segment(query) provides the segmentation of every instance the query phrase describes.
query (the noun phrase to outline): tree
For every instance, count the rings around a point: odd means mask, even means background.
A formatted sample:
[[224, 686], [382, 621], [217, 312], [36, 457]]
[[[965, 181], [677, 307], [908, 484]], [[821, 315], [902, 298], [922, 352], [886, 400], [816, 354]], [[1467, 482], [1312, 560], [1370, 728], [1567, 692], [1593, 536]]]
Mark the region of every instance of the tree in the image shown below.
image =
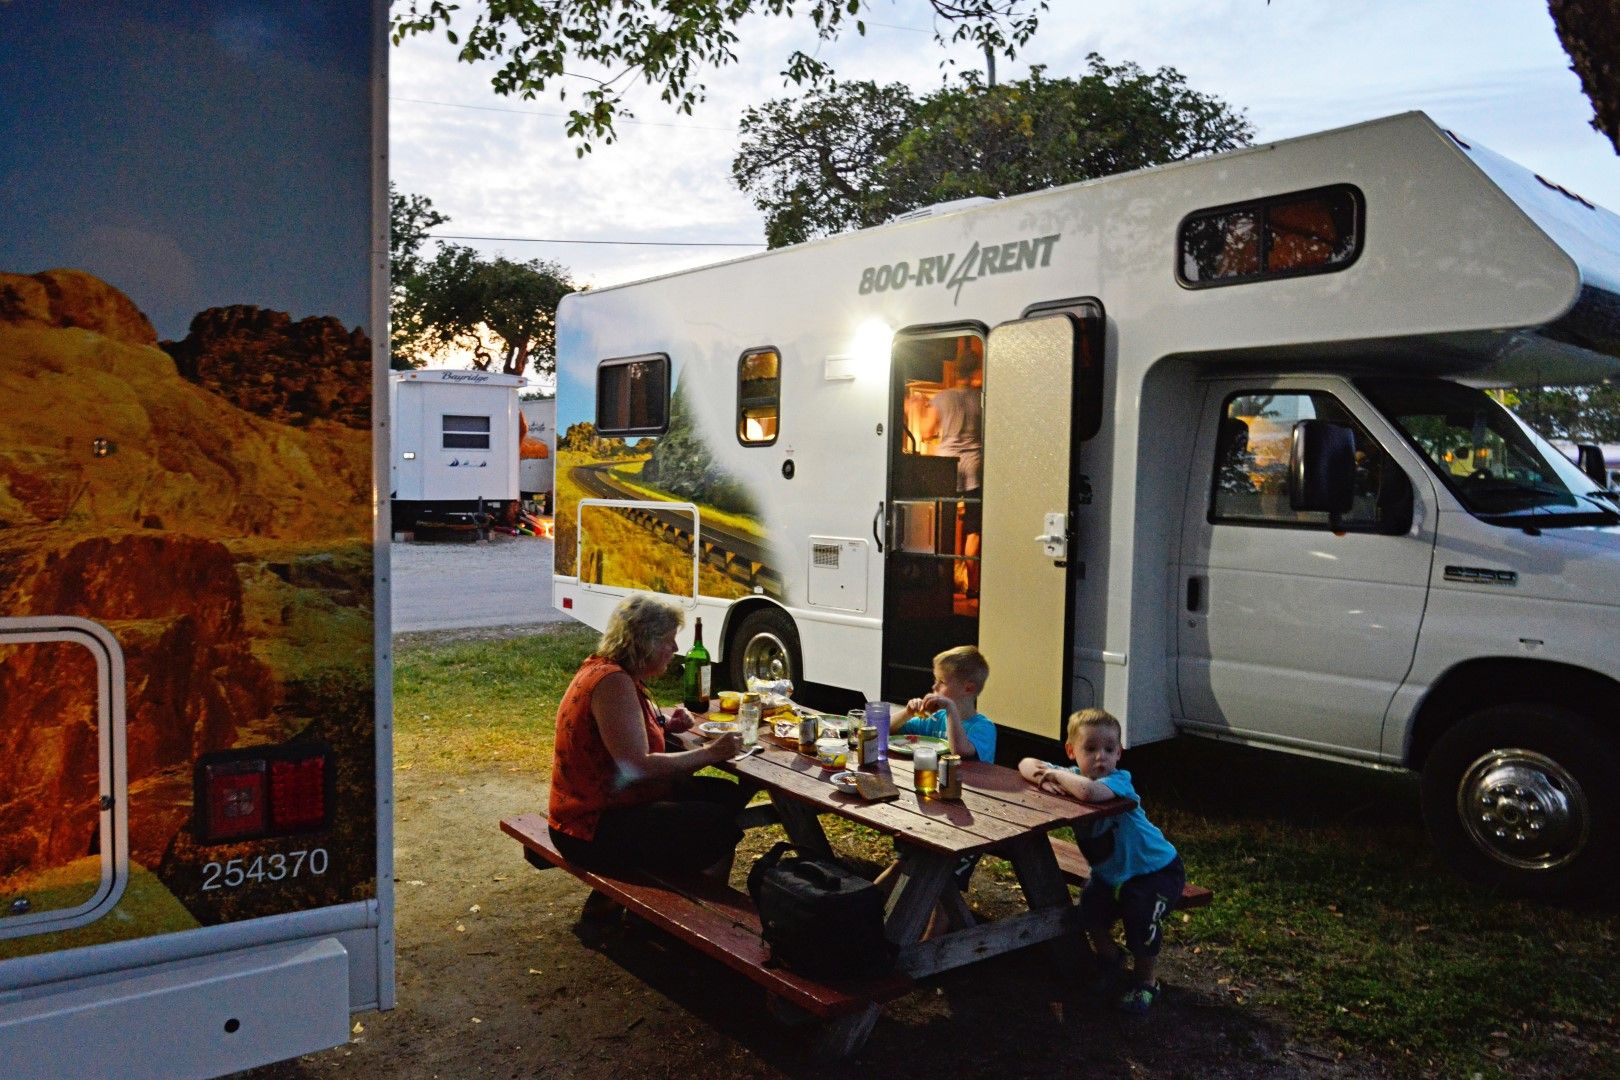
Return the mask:
[[428, 237], [428, 230], [449, 222], [449, 218], [433, 209], [431, 201], [427, 196], [402, 193], [390, 182], [390, 362], [392, 368], [405, 369], [420, 366], [425, 360], [417, 347], [423, 336], [424, 328], [411, 282], [420, 274], [422, 267], [420, 249]]
[[404, 352], [413, 365], [456, 349], [471, 352], [475, 369], [490, 370], [498, 349], [503, 373], [523, 375], [529, 370], [549, 374], [555, 372], [555, 314], [561, 298], [576, 289], [563, 265], [541, 259], [518, 263], [501, 257], [486, 261], [476, 250], [460, 245], [442, 245], [436, 257], [404, 282], [404, 290], [416, 336]]
[[[590, 150], [592, 138], [613, 142], [615, 120], [630, 115], [623, 98], [638, 80], [658, 89], [662, 100], [687, 115], [705, 98], [705, 85], [697, 79], [698, 69], [722, 67], [736, 61], [737, 25], [747, 16], [790, 18], [801, 12], [809, 15], [822, 41], [834, 41], [850, 28], [863, 37], [870, 0], [476, 0], [471, 28], [457, 29], [459, 5], [441, 0], [410, 0], [393, 20], [392, 35], [395, 44], [413, 35], [441, 33], [460, 48], [461, 61], [501, 60], [492, 84], [497, 93], [533, 99], [555, 84], [559, 100], [567, 101], [566, 76], [585, 77], [595, 84], [583, 93], [583, 106], [570, 111], [566, 129], [580, 155]], [[1037, 30], [1039, 13], [1047, 10], [1049, 0], [925, 0], [934, 17], [936, 42], [967, 42], [990, 55], [1013, 57]], [[790, 54], [782, 74], [787, 82], [815, 87], [832, 76], [828, 64], [798, 50]], [[580, 63], [604, 69], [604, 78], [592, 78], [575, 69]]]
[[1549, 10], [1561, 42], [1572, 61], [1572, 67], [1581, 79], [1584, 90], [1594, 107], [1593, 127], [1607, 136], [1620, 154], [1620, 0], [1549, 0]]
[[1504, 394], [1505, 402], [1527, 423], [1545, 437], [1573, 442], [1620, 443], [1620, 387], [1602, 384], [1590, 386], [1557, 386], [1517, 388]]
[[1091, 53], [1085, 76], [1050, 80], [1039, 66], [1025, 80], [989, 87], [975, 72], [919, 100], [899, 84], [837, 83], [797, 99], [781, 99], [744, 113], [739, 150], [733, 162], [733, 179], [766, 216], [767, 241], [772, 248], [847, 228], [870, 226], [917, 206], [972, 196], [1001, 197], [1248, 145], [1253, 129], [1244, 114], [1212, 96], [1193, 91], [1173, 68], [1148, 73], [1130, 62], [1113, 66]]

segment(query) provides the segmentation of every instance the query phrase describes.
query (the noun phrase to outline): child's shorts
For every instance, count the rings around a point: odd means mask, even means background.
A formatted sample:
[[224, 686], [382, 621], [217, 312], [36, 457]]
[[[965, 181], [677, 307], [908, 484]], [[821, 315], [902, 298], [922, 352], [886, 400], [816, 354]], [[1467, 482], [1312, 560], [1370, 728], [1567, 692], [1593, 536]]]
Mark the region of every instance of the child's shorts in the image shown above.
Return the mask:
[[1082, 925], [1088, 929], [1108, 929], [1116, 920], [1123, 921], [1127, 948], [1133, 955], [1157, 955], [1161, 947], [1163, 920], [1180, 898], [1185, 881], [1184, 865], [1179, 855], [1169, 864], [1160, 870], [1128, 879], [1115, 889], [1094, 878], [1082, 892], [1080, 904]]

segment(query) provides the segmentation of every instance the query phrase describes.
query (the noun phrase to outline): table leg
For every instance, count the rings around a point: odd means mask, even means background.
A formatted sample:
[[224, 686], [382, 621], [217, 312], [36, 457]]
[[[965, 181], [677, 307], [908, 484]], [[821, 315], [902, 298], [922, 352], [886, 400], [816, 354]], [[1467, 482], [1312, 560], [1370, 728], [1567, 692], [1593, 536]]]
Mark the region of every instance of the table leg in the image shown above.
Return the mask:
[[[1018, 837], [1004, 846], [1003, 853], [1013, 866], [1031, 911], [1049, 908], [1068, 908], [1072, 906], [1067, 885], [1045, 834], [1034, 833]], [[1044, 948], [1061, 969], [1072, 970], [1074, 965], [1082, 962], [1084, 953], [1075, 934], [1047, 942]]]
[[816, 1060], [838, 1060], [852, 1055], [863, 1045], [874, 1027], [880, 1012], [880, 1007], [874, 1003], [861, 1010], [825, 1023], [813, 1041], [813, 1055]]
[[789, 838], [800, 851], [813, 857], [835, 859], [834, 853], [814, 809], [805, 803], [773, 790], [769, 793], [772, 803]]
[[902, 844], [894, 876], [895, 882], [887, 900], [885, 919], [885, 936], [903, 949], [919, 940], [944, 888], [951, 884], [955, 861], [952, 857]]

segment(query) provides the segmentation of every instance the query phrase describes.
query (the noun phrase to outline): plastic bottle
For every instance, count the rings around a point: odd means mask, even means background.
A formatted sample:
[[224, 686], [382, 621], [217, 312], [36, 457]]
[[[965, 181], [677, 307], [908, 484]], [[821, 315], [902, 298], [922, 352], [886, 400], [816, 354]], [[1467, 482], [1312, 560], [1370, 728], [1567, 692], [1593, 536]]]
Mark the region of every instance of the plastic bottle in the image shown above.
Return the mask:
[[708, 711], [710, 701], [711, 675], [710, 656], [702, 641], [702, 628], [701, 619], [696, 619], [694, 629], [694, 641], [685, 658], [683, 672], [683, 704], [690, 712], [699, 713]]

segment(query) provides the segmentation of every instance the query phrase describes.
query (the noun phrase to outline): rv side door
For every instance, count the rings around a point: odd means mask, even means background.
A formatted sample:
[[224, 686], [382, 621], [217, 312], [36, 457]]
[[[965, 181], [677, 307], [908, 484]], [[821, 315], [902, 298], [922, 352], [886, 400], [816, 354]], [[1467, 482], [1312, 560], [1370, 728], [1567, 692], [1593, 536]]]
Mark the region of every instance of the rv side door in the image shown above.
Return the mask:
[[1071, 481], [1081, 327], [1073, 315], [1062, 313], [1005, 323], [990, 331], [985, 368], [983, 522], [979, 641], [993, 674], [980, 698], [981, 709], [999, 725], [1049, 738], [1060, 738], [1072, 673], [1070, 639], [1074, 568], [1071, 508]]

